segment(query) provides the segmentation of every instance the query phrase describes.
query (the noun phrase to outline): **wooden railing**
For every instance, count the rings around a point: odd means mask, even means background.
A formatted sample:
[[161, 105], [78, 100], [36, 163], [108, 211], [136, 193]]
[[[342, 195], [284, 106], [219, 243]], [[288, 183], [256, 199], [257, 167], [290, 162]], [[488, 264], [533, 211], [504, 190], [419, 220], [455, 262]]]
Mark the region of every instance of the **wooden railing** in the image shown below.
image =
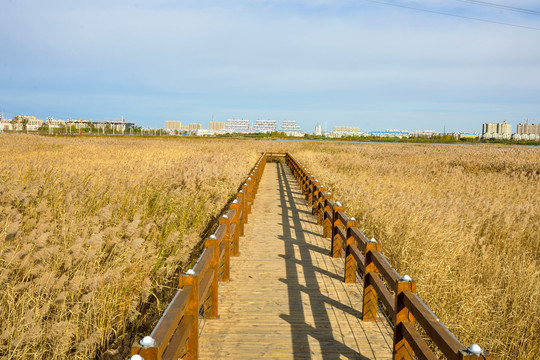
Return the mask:
[[[439, 359], [427, 342], [436, 346], [445, 357], [452, 360], [473, 359], [491, 359], [490, 355], [475, 344], [465, 348], [422, 301], [416, 293], [416, 284], [408, 275], [400, 276], [381, 253], [380, 244], [374, 239], [369, 239], [358, 229], [356, 220], [346, 215], [343, 206], [332, 198], [332, 194], [321, 185], [318, 179], [291, 155], [287, 152], [286, 163], [291, 169], [309, 204], [312, 208], [312, 212], [317, 218], [318, 224], [323, 226], [323, 236], [331, 239], [329, 254], [334, 257], [345, 257], [344, 283], [355, 283], [357, 271], [363, 278], [364, 290], [362, 317], [364, 321], [374, 321], [377, 316], [377, 307], [381, 304], [391, 320], [394, 330], [393, 359]], [[425, 335], [421, 335], [416, 328], [421, 328]]]
[[244, 226], [247, 222], [267, 160], [279, 156], [284, 158], [285, 154], [268, 154], [264, 153], [257, 162], [231, 204], [226, 214], [219, 219], [219, 225], [214, 233], [204, 243], [205, 247], [195, 266], [179, 277], [179, 289], [150, 335], [145, 337], [140, 342], [132, 344], [131, 353], [131, 359], [159, 360], [174, 359], [198, 359], [199, 323], [200, 319], [213, 318], [218, 317], [218, 281], [229, 281], [230, 267], [230, 257], [239, 255], [239, 237], [244, 235]]

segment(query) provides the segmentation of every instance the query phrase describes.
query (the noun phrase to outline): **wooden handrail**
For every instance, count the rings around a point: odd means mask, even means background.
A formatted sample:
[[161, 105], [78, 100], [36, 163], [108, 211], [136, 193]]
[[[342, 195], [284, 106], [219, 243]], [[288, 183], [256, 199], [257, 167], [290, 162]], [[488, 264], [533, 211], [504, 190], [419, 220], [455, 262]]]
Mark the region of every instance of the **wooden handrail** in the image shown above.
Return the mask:
[[432, 360], [437, 358], [433, 353], [424, 339], [418, 333], [413, 325], [415, 320], [422, 327], [433, 344], [437, 346], [449, 360], [478, 359], [491, 359], [490, 355], [485, 351], [478, 355], [463, 346], [445, 326], [441, 324], [432, 312], [415, 293], [416, 285], [408, 276], [401, 277], [380, 251], [379, 243], [366, 237], [356, 226], [356, 222], [352, 223], [342, 208], [336, 208], [336, 203], [328, 194], [317, 178], [288, 153], [286, 161], [299, 184], [313, 213], [317, 218], [318, 224], [323, 226], [323, 237], [331, 237], [330, 253], [336, 257], [341, 256], [341, 249], [345, 247], [345, 267], [344, 282], [355, 282], [357, 268], [364, 276], [363, 320], [376, 320], [377, 304], [379, 299], [392, 319], [394, 327], [394, 359], [412, 359], [412, 354], [420, 359]]
[[351, 230], [352, 236], [354, 237], [357, 242], [359, 249], [363, 252], [365, 252], [366, 246], [369, 242], [369, 239], [356, 227], [352, 229]]
[[337, 218], [342, 224], [348, 224], [346, 223], [350, 221], [350, 218], [345, 214], [346, 213], [342, 211], [338, 211], [336, 212]]
[[380, 251], [376, 251], [370, 250], [369, 252], [373, 261], [379, 272], [385, 280], [390, 286], [390, 287], [395, 293], [397, 290], [397, 285], [400, 279], [399, 275], [390, 264], [386, 258], [382, 254]]
[[[267, 161], [268, 154], [263, 153], [241, 186], [234, 201], [230, 204], [229, 209], [220, 220], [214, 234], [205, 240], [205, 247], [193, 268], [179, 278], [179, 288], [160, 320], [149, 336], [131, 346], [131, 355], [138, 355], [147, 360], [154, 360], [177, 359], [187, 354], [193, 359], [198, 359], [198, 322], [200, 310], [210, 299], [210, 308], [202, 315], [212, 318], [218, 317], [218, 281], [229, 281], [230, 256], [238, 255], [238, 238], [243, 235], [243, 227], [246, 222]], [[220, 278], [220, 271], [223, 267], [223, 274]], [[279, 156], [274, 153], [270, 156]]]
[[206, 273], [209, 267], [209, 259], [210, 261], [212, 255], [211, 251], [207, 248], [205, 248], [202, 253], [197, 262], [193, 268], [194, 273], [197, 275], [201, 276], [205, 276]]
[[358, 247], [354, 245], [350, 245], [349, 248], [350, 253], [351, 253], [358, 265], [359, 268], [363, 273], [365, 269], [365, 257], [358, 248]]
[[[342, 242], [347, 239], [347, 229], [345, 226], [341, 226], [339, 225], [335, 227], [335, 232], [338, 237], [337, 239], [342, 243], [344, 243]], [[342, 244], [339, 246], [343, 247], [343, 245]]]

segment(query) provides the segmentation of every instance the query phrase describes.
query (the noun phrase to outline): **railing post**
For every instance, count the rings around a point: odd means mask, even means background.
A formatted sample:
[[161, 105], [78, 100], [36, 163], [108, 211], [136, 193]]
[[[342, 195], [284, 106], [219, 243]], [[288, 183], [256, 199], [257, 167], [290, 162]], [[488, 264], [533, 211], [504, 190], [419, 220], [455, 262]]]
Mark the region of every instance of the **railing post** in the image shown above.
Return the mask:
[[225, 244], [224, 249], [225, 252], [224, 257], [224, 265], [223, 276], [222, 281], [226, 282], [230, 280], [230, 263], [231, 247], [230, 220], [226, 214], [219, 219], [219, 225], [223, 224], [226, 226], [226, 230], [222, 240]]
[[345, 260], [344, 283], [356, 283], [356, 275], [357, 265], [356, 260], [350, 252], [350, 246], [357, 246], [357, 242], [351, 232], [351, 228], [357, 227], [357, 223], [355, 218], [351, 217], [347, 223], [347, 230], [346, 234], [347, 238], [345, 242]]
[[191, 286], [190, 297], [186, 307], [185, 316], [191, 316], [190, 332], [187, 343], [187, 349], [191, 358], [196, 359], [198, 358], [198, 338], [199, 332], [198, 328], [199, 320], [199, 276], [194, 273], [193, 270], [189, 270], [185, 275], [181, 275], [179, 279], [179, 288], [183, 288], [186, 286]]
[[248, 181], [245, 182], [248, 184], [247, 193], [248, 191], [248, 214], [251, 214], [252, 210], [251, 210], [254, 203], [254, 201], [256, 185], [258, 181], [256, 174], [252, 172], [248, 178]]
[[372, 259], [372, 251], [380, 251], [380, 244], [374, 239], [370, 239], [366, 245], [365, 254], [365, 260], [366, 264], [364, 274], [364, 290], [363, 305], [362, 316], [364, 321], [375, 321], [377, 316], [377, 303], [378, 297], [375, 288], [369, 283], [367, 273], [373, 272], [378, 274], [378, 270], [375, 265]]
[[216, 238], [215, 235], [211, 235], [210, 238], [205, 241], [205, 248], [206, 248], [212, 251], [212, 258], [210, 266], [214, 270], [214, 274], [210, 291], [211, 305], [210, 310], [208, 316], [210, 318], [218, 318], [218, 293], [219, 261], [219, 242]]
[[401, 322], [408, 321], [414, 324], [414, 318], [407, 308], [404, 303], [404, 291], [416, 292], [416, 283], [412, 281], [408, 275], [404, 275], [397, 283], [397, 286], [395, 300], [395, 311], [396, 309], [395, 318], [394, 337], [393, 356], [394, 360], [403, 359], [409, 360], [414, 358], [412, 356], [414, 352], [407, 341], [403, 336]]
[[319, 225], [323, 225], [325, 207], [326, 205], [325, 199], [326, 200], [328, 195], [329, 200], [331, 197], [331, 193], [326, 193], [322, 187], [321, 186], [321, 190], [319, 193], [319, 197], [316, 210], [317, 218], [317, 224]]
[[[332, 226], [334, 222], [333, 204], [328, 202], [328, 200], [332, 199], [332, 193], [328, 192], [324, 194], [323, 206], [322, 210], [323, 238], [332, 238]], [[332, 220], [327, 216], [327, 212], [331, 212]]]
[[245, 215], [246, 225], [248, 222], [248, 216], [251, 212], [250, 196], [249, 192], [249, 188], [251, 184], [252, 178], [248, 176], [248, 180], [246, 180], [246, 184], [245, 182], [242, 186], [241, 192], [242, 191], [244, 195], [244, 200], [246, 216]]
[[306, 167], [302, 167], [302, 169], [300, 181], [300, 187], [303, 194], [305, 194], [305, 179], [306, 181], [308, 171]]
[[254, 168], [251, 176], [255, 179], [253, 191], [252, 189], [252, 200], [253, 202], [256, 197], [256, 195], [260, 181], [262, 176], [262, 172], [264, 171], [264, 166], [263, 164], [259, 164]]
[[309, 184], [311, 177], [311, 173], [308, 171], [306, 171], [302, 186], [302, 191], [304, 195], [306, 200], [307, 200], [307, 197], [309, 188]]
[[306, 185], [305, 198], [308, 202], [309, 205], [309, 202], [310, 194], [312, 190], [312, 180], [314, 180], [314, 176], [309, 173], [306, 179]]
[[317, 188], [320, 184], [318, 180], [314, 178], [310, 184], [310, 190], [308, 194], [308, 205], [313, 208], [315, 202], [317, 198], [316, 191], [317, 193], [316, 186]]
[[342, 224], [337, 215], [338, 211], [344, 211], [344, 207], [339, 202], [335, 202], [332, 211], [333, 217], [333, 221], [331, 227], [331, 256], [335, 258], [341, 257], [343, 244], [347, 240], [342, 238], [337, 234], [336, 230], [336, 226], [346, 226], [346, 224]]
[[240, 221], [239, 220], [239, 210], [240, 212], [238, 201], [236, 198], [230, 206], [230, 208], [235, 210], [235, 215], [232, 220], [231, 218], [230, 220], [233, 225], [234, 223], [234, 232], [231, 231], [231, 237], [232, 245], [231, 256], [238, 256], [239, 252]]
[[244, 195], [241, 189], [238, 194], [236, 199], [238, 202], [238, 209], [241, 214], [240, 213], [238, 219], [239, 229], [239, 236], [244, 236], [244, 225], [246, 221], [245, 200], [245, 193]]

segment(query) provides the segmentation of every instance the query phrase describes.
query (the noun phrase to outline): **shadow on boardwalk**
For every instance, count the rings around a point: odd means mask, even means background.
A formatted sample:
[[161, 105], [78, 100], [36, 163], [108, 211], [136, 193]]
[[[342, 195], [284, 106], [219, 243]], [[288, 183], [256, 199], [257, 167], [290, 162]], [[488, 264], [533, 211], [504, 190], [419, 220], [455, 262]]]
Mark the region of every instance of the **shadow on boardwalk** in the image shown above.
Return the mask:
[[[315, 272], [340, 280], [340, 276], [315, 266], [312, 258], [311, 251], [316, 251], [323, 254], [328, 254], [329, 250], [314, 246], [306, 242], [305, 233], [299, 214], [301, 211], [296, 204], [302, 196], [300, 189], [293, 191], [287, 178], [283, 164], [278, 164], [278, 180], [280, 195], [283, 236], [278, 237], [284, 241], [286, 272], [287, 278], [281, 280], [287, 284], [289, 305], [289, 314], [280, 314], [281, 318], [290, 323], [294, 359], [312, 358], [308, 338], [312, 337], [318, 340], [321, 345], [320, 349], [323, 359], [340, 359], [342, 354], [351, 359], [369, 359], [358, 354], [352, 349], [334, 338], [332, 324], [328, 315], [327, 306], [335, 306], [356, 316], [362, 315], [358, 311], [335, 301], [322, 294]], [[310, 311], [314, 321], [314, 327], [306, 323], [305, 311]], [[299, 306], [302, 302], [302, 292], [309, 297], [309, 307]], [[304, 278], [305, 286], [300, 285], [299, 276]], [[303, 267], [302, 275], [297, 270], [298, 266]], [[295, 254], [295, 245], [299, 253]]]

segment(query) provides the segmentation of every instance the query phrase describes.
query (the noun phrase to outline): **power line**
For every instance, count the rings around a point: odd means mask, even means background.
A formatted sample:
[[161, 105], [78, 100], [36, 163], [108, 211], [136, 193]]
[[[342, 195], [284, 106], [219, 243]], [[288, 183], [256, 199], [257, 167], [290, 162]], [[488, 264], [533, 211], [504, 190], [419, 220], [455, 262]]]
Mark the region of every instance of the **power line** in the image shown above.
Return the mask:
[[439, 11], [431, 10], [404, 5], [389, 3], [388, 2], [373, 0], [362, 0], [364, 1], [384, 5], [402, 8], [424, 12], [442, 15], [471, 20], [502, 25], [540, 31], [540, 28], [532, 27], [521, 25], [502, 22], [491, 20], [479, 18], [460, 15]]
[[485, 1], [473, 0], [455, 0], [458, 1], [468, 3], [476, 4], [477, 5], [489, 7], [518, 12], [535, 15], [540, 15], [540, 11], [510, 6]]

